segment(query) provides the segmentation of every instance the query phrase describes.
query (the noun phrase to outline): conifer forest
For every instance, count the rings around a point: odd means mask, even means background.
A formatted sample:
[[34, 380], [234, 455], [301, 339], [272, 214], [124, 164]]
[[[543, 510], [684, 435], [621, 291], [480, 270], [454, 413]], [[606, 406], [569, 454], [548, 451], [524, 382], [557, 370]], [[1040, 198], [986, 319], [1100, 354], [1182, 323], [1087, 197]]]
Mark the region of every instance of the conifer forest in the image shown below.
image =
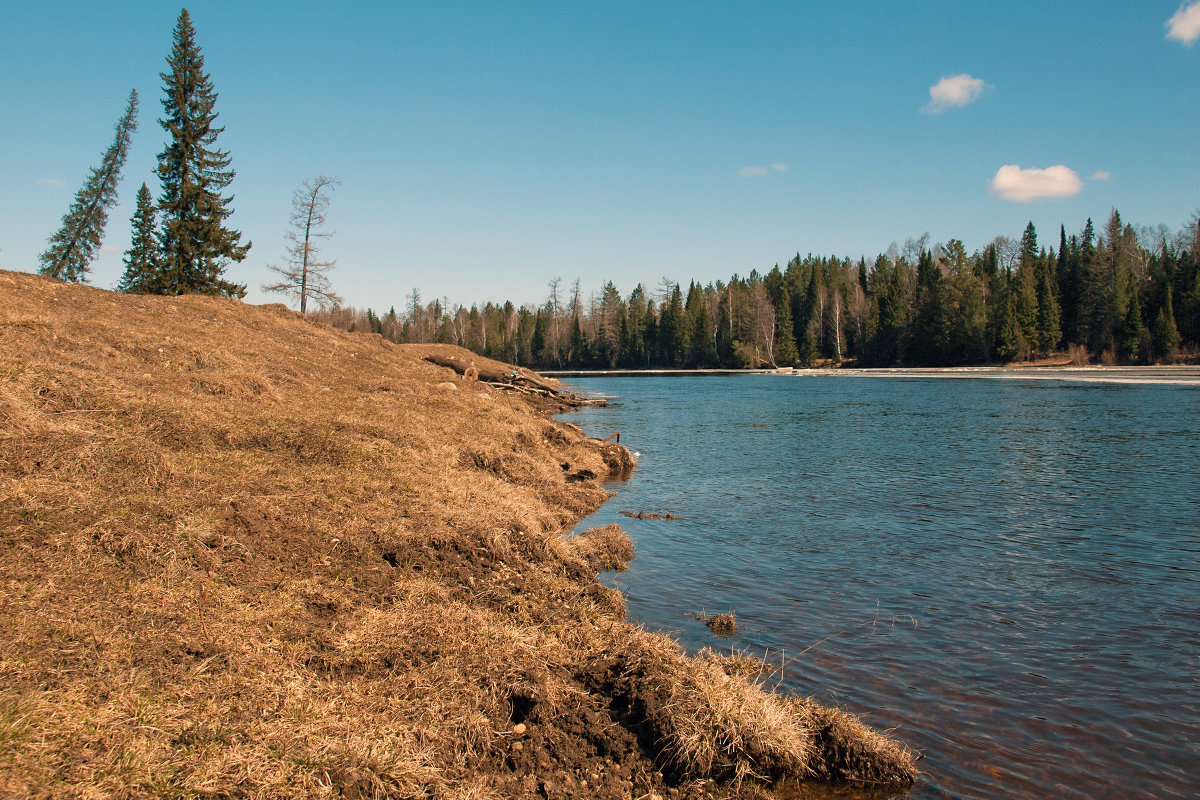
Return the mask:
[[871, 260], [797, 255], [781, 268], [688, 287], [666, 280], [651, 288], [641, 283], [625, 295], [611, 282], [584, 298], [578, 279], [569, 289], [554, 279], [541, 306], [490, 303], [465, 307], [440, 300], [424, 303], [415, 288], [400, 312], [337, 308], [320, 312], [325, 319], [342, 328], [373, 331], [394, 342], [436, 342], [458, 344], [484, 356], [541, 369], [747, 368], [855, 362], [867, 366], [944, 366], [1023, 361], [1065, 352], [1077, 363], [1142, 364], [1170, 360], [1200, 347], [1200, 213], [1178, 234], [1158, 228], [1135, 230], [1114, 210], [1103, 229], [1096, 230], [1090, 218], [1079, 233], [1058, 230], [1058, 241], [1046, 248], [1031, 222], [1018, 240], [1002, 236], [970, 254], [959, 239], [932, 246], [924, 236]]

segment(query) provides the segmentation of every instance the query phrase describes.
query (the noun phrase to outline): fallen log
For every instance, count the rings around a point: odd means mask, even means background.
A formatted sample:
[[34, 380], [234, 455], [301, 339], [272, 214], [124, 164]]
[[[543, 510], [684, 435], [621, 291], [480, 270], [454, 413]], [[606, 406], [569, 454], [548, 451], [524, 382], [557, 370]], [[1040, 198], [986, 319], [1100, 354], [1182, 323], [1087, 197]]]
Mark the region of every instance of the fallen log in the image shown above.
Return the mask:
[[482, 366], [478, 366], [473, 359], [447, 354], [436, 353], [427, 355], [423, 358], [431, 363], [454, 370], [457, 374], [466, 376], [469, 372], [480, 381], [491, 383], [503, 383], [536, 387], [555, 395], [563, 394], [562, 390], [546, 379], [530, 371], [520, 367], [512, 367], [506, 370], [485, 362]]

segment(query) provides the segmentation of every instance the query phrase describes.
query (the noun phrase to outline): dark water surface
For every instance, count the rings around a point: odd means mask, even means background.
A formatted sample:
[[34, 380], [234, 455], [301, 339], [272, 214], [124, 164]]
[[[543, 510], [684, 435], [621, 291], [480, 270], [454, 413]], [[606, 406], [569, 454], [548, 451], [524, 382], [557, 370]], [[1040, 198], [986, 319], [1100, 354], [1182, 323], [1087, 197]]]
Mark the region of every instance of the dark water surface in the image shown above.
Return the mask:
[[[1196, 387], [1020, 381], [752, 376], [575, 379], [572, 387], [619, 398], [617, 406], [582, 410], [566, 417], [595, 437], [621, 431], [621, 442], [641, 454], [639, 468], [586, 527], [618, 521], [637, 543], [636, 560], [614, 580], [628, 595], [631, 615], [651, 628], [672, 631], [687, 647], [747, 648], [785, 666], [781, 687], [853, 711], [923, 752], [924, 777], [909, 798], [1094, 797], [1200, 797], [1200, 391]], [[688, 614], [733, 610], [742, 628], [732, 639], [718, 639]], [[665, 510], [684, 518], [677, 521], [632, 520], [618, 512]]]

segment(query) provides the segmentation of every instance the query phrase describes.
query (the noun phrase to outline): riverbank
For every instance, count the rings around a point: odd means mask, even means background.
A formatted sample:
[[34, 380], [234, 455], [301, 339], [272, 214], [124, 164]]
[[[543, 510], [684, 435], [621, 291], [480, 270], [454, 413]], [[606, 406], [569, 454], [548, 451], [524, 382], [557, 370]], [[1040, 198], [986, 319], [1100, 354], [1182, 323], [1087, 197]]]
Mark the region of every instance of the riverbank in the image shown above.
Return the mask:
[[776, 374], [815, 377], [872, 377], [974, 379], [1056, 381], [1091, 383], [1108, 383], [1200, 386], [1200, 366], [1187, 365], [1133, 366], [1055, 366], [1033, 367], [1023, 366], [985, 367], [901, 368], [784, 369], [772, 372]]
[[597, 581], [598, 571], [622, 567], [633, 554], [628, 537], [614, 525], [566, 539], [564, 533], [608, 498], [599, 480], [633, 468], [629, 453], [548, 416], [566, 406], [552, 394], [523, 393], [470, 380], [428, 358], [475, 358], [479, 370], [499, 368], [454, 347], [399, 345], [314, 324], [281, 306], [256, 307], [217, 298], [129, 296], [0, 271], [0, 627], [0, 796], [631, 797], [761, 795], [774, 781], [807, 778], [904, 786], [916, 777], [912, 753], [845, 714], [764, 690], [768, 667], [747, 657], [685, 657], [677, 644], [624, 622], [624, 597]]
[[872, 368], [839, 367], [726, 370], [637, 370], [549, 371], [541, 374], [557, 378], [620, 377], [667, 377], [745, 375], [761, 374], [812, 377], [958, 378], [1063, 381], [1098, 383], [1185, 385], [1200, 386], [1200, 365], [1118, 366], [1080, 366], [1049, 364], [1040, 366], [1022, 365], [921, 368], [917, 367]]

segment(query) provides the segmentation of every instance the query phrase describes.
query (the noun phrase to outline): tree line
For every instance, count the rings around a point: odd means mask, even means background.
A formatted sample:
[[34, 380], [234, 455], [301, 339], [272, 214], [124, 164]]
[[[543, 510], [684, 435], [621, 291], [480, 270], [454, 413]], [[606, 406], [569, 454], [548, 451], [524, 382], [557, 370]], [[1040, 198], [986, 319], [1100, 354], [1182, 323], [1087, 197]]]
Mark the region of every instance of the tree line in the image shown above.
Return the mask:
[[[224, 279], [224, 272], [230, 263], [243, 261], [251, 245], [241, 242], [241, 233], [226, 226], [232, 198], [222, 194], [235, 176], [228, 153], [217, 148], [217, 138], [224, 129], [216, 124], [216, 92], [204, 68], [204, 62], [187, 9], [180, 11], [163, 80], [163, 117], [159, 122], [169, 137], [164, 149], [158, 156], [156, 173], [162, 190], [156, 203], [146, 183], [140, 186], [132, 222], [131, 245], [124, 258], [125, 270], [117, 289], [136, 293], [179, 294], [190, 292], [243, 297], [247, 287]], [[119, 178], [136, 125], [137, 93], [132, 91], [112, 144], [103, 154], [100, 166], [92, 169], [41, 258], [40, 273], [72, 282], [84, 282], [101, 243], [109, 209], [116, 203]]]
[[1020, 361], [1067, 351], [1077, 362], [1152, 363], [1200, 350], [1200, 213], [1177, 235], [1160, 227], [1135, 231], [1115, 209], [1101, 232], [1088, 220], [1081, 232], [1069, 235], [1061, 225], [1056, 246], [1043, 247], [1031, 222], [1018, 240], [1001, 237], [969, 254], [960, 239], [930, 246], [927, 235], [869, 260], [797, 255], [783, 268], [686, 287], [665, 279], [652, 290], [642, 283], [624, 296], [610, 280], [584, 300], [578, 279], [567, 292], [559, 278], [550, 282], [548, 296], [541, 306], [488, 303], [464, 308], [439, 299], [425, 304], [415, 288], [403, 310], [378, 314], [372, 309], [336, 308], [322, 311], [323, 319], [344, 329], [373, 331], [394, 342], [440, 342], [460, 345], [488, 357], [541, 369], [740, 368], [853, 362], [873, 366], [941, 366]]

